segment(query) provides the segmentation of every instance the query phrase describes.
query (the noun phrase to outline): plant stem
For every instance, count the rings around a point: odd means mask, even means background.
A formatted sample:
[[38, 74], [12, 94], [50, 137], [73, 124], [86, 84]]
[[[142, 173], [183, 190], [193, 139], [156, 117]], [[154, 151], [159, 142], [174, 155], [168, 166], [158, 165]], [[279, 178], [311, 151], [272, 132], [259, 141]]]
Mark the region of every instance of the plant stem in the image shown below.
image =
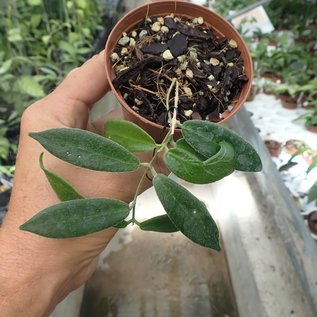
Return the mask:
[[176, 83], [175, 93], [174, 104], [174, 109], [173, 116], [171, 124], [171, 135], [173, 136], [174, 134], [177, 122], [176, 118], [177, 114], [179, 98], [179, 84], [177, 80]]
[[[145, 169], [144, 173], [143, 173], [136, 190], [133, 201], [131, 205], [132, 209], [132, 223], [137, 223], [136, 219], [135, 218], [135, 210], [137, 198], [140, 193], [141, 189], [145, 179], [146, 179], [147, 172], [150, 171], [155, 175], [156, 173], [156, 171], [154, 170], [153, 164], [160, 151], [162, 150], [165, 139], [166, 141], [166, 136], [160, 146], [159, 144], [159, 148], [153, 156], [150, 162], [143, 163], [139, 164], [144, 167], [145, 167]], [[169, 135], [168, 133], [167, 137]]]
[[[174, 77], [167, 93], [166, 106], [168, 113], [171, 126], [171, 130], [167, 134], [161, 144], [157, 144], [157, 150], [154, 154], [152, 158], [149, 162], [142, 162], [140, 165], [145, 168], [145, 170], [140, 180], [135, 193], [133, 201], [130, 206], [130, 209], [132, 209], [132, 220], [131, 218], [132, 223], [138, 223], [135, 217], [135, 211], [137, 198], [140, 193], [143, 184], [146, 177], [148, 171], [152, 171], [151, 172], [154, 177], [157, 173], [153, 165], [153, 164], [159, 153], [163, 150], [168, 148], [168, 144], [173, 140], [172, 136], [173, 136], [177, 123], [176, 117], [178, 108], [179, 96], [179, 82]], [[173, 118], [169, 111], [169, 105], [170, 95], [173, 88], [176, 83], [175, 92]]]
[[176, 78], [173, 78], [172, 82], [168, 90], [166, 98], [166, 106], [169, 119], [170, 125], [172, 121], [172, 119], [171, 115], [169, 111], [170, 109], [169, 105], [170, 95], [174, 85], [175, 85], [176, 81]]

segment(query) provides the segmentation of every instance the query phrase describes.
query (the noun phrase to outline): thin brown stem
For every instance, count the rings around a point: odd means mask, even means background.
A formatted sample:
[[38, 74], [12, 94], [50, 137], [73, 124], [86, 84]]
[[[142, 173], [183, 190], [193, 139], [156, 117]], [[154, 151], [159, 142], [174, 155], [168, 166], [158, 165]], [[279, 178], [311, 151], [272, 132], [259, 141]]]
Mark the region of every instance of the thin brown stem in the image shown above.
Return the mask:
[[175, 92], [174, 105], [174, 109], [173, 116], [171, 124], [171, 134], [173, 137], [175, 129], [177, 124], [177, 120], [176, 120], [178, 108], [179, 96], [179, 84], [177, 80], [176, 83]]
[[170, 108], [169, 104], [170, 100], [170, 95], [173, 88], [173, 87], [177, 81], [176, 78], [173, 78], [172, 82], [168, 90], [166, 98], [166, 107], [167, 111], [170, 124], [171, 124], [172, 120], [172, 118], [170, 112]]
[[154, 92], [150, 90], [139, 85], [131, 84], [131, 87], [137, 89], [137, 90], [141, 90], [147, 92], [156, 96], [159, 96], [159, 93], [158, 92]]

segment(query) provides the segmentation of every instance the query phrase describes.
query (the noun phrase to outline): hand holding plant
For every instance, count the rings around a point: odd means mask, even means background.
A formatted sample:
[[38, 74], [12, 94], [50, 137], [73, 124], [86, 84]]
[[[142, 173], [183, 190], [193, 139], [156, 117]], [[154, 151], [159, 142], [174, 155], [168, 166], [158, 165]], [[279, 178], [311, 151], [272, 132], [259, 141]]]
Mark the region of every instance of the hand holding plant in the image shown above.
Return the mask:
[[[57, 157], [71, 164], [96, 171], [111, 172], [129, 172], [143, 169], [143, 174], [137, 185], [133, 200], [130, 204], [110, 198], [102, 198], [86, 199], [64, 180], [44, 167], [42, 155], [39, 162], [56, 193], [63, 202], [45, 209], [21, 226], [21, 229], [33, 232], [43, 236], [54, 238], [69, 238], [82, 236], [111, 227], [124, 227], [131, 223], [139, 225], [141, 229], [163, 232], [171, 232], [180, 231], [193, 241], [203, 246], [219, 250], [219, 234], [215, 223], [203, 203], [196, 198], [187, 190], [169, 178], [157, 172], [154, 163], [158, 154], [163, 151], [164, 160], [169, 170], [179, 177], [189, 182], [203, 184], [214, 182], [230, 174], [235, 170], [248, 171], [261, 171], [261, 162], [253, 147], [231, 131], [211, 122], [195, 120], [187, 121], [181, 125], [183, 138], [174, 143], [173, 136], [176, 126], [176, 120], [178, 100], [178, 83], [175, 78], [171, 83], [170, 91], [175, 84], [174, 107], [174, 114], [171, 120], [171, 128], [161, 144], [156, 144], [150, 135], [134, 124], [127, 121], [110, 120], [106, 123], [105, 138], [79, 129], [53, 129], [37, 133], [30, 133], [31, 137], [40, 142], [44, 148]], [[136, 201], [148, 173], [152, 173], [154, 188], [167, 214], [141, 222], [137, 219], [135, 207]], [[154, 151], [152, 159], [148, 161], [140, 161], [132, 152], [147, 152]], [[165, 104], [170, 104], [168, 99]]]
[[[108, 91], [109, 86], [104, 74], [104, 62], [103, 53], [88, 61], [81, 67], [73, 71], [53, 93], [29, 107], [23, 115], [14, 185], [8, 213], [0, 230], [1, 251], [0, 258], [0, 281], [1, 285], [0, 298], [2, 314], [7, 317], [24, 315], [37, 316], [48, 316], [50, 311], [71, 291], [77, 288], [87, 280], [94, 271], [99, 255], [114, 235], [115, 229], [104, 230], [98, 233], [74, 239], [49, 239], [20, 230], [19, 226], [36, 214], [40, 210], [47, 208], [59, 202], [58, 198], [51, 188], [40, 167], [38, 161], [39, 156], [43, 150], [42, 146], [29, 137], [28, 133], [55, 128], [73, 128], [101, 132], [103, 124], [88, 124], [89, 109]], [[45, 166], [76, 186], [77, 190], [86, 197], [110, 197], [127, 202], [132, 201], [139, 181], [142, 175], [142, 169], [131, 173], [101, 173], [79, 168], [58, 160], [45, 151], [44, 158]], [[151, 153], [144, 153], [139, 156], [141, 161], [145, 161], [151, 159]], [[141, 190], [147, 189], [152, 183], [146, 179]], [[30, 305], [30, 299], [38, 299]]]

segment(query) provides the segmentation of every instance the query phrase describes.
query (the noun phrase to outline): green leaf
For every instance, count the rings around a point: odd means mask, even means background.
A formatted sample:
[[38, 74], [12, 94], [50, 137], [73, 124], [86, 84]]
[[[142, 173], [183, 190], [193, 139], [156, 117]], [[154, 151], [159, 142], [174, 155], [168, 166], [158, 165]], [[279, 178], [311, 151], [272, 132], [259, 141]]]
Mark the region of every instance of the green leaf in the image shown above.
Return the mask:
[[[30, 26], [34, 27], [32, 28], [37, 28], [39, 25], [42, 19], [42, 15], [40, 14], [32, 14], [30, 21]], [[40, 2], [41, 2], [41, 0], [37, 0]]]
[[198, 131], [195, 130], [191, 131], [192, 128], [187, 126], [186, 125], [184, 129], [184, 125], [183, 123], [182, 130], [182, 134], [187, 143], [202, 155], [207, 158], [211, 157], [217, 153], [221, 147], [217, 144], [220, 142], [214, 142], [212, 141], [212, 137], [208, 134], [204, 132]]
[[214, 155], [214, 144], [217, 144], [221, 141], [227, 141], [232, 145], [236, 154], [235, 163], [235, 170], [254, 172], [262, 170], [262, 165], [260, 157], [251, 145], [235, 133], [230, 130], [212, 122], [199, 120], [188, 120], [182, 126], [182, 133], [186, 141], [198, 152], [208, 157]]
[[70, 54], [71, 55], [72, 55], [76, 54], [76, 50], [74, 46], [72, 44], [65, 41], [60, 41], [59, 44], [59, 48], [64, 51]]
[[312, 162], [307, 169], [306, 172], [308, 175], [316, 166], [317, 168], [317, 154], [315, 157], [314, 155]]
[[44, 97], [45, 94], [43, 89], [39, 83], [33, 77], [29, 76], [23, 76], [17, 80], [16, 84], [18, 89], [19, 89], [24, 93], [30, 96], [35, 98], [39, 98]]
[[104, 135], [108, 138], [120, 144], [127, 149], [132, 152], [145, 152], [155, 149], [156, 144], [152, 137], [148, 134], [145, 131], [135, 124], [125, 120], [118, 120], [112, 119], [114, 120], [109, 120], [105, 122], [105, 131]]
[[128, 216], [129, 208], [128, 204], [117, 200], [101, 198], [95, 199], [88, 199], [72, 200], [60, 203], [56, 205], [46, 208], [34, 216], [20, 227], [21, 230], [29, 231], [42, 236], [53, 238], [64, 238], [77, 237], [100, 231], [118, 224]]
[[97, 134], [79, 129], [63, 128], [58, 129], [53, 129], [35, 133], [30, 133], [30, 136], [36, 140], [48, 151], [55, 156], [67, 162], [77, 166], [99, 171], [123, 172], [136, 170], [139, 166], [139, 160], [130, 152], [120, 145]]
[[[185, 139], [179, 139], [176, 143], [175, 148], [183, 155], [185, 160], [203, 161], [207, 160], [208, 157], [204, 156], [199, 153], [187, 143]], [[220, 146], [217, 145], [217, 151], [215, 154], [220, 150]]]
[[157, 173], [153, 180], [155, 190], [168, 216], [177, 228], [186, 236], [194, 242], [200, 245], [212, 248], [216, 250], [220, 250], [219, 239], [219, 233], [216, 224], [204, 204], [187, 190], [166, 176]]
[[175, 232], [179, 231], [175, 226], [168, 216], [169, 215], [159, 215], [161, 216], [154, 217], [145, 221], [141, 222], [139, 228], [145, 231], [146, 231], [167, 232], [165, 233]]
[[27, 3], [32, 6], [36, 6], [41, 5], [41, 2], [43, 1], [39, 0], [27, 0]]
[[280, 166], [278, 170], [281, 172], [281, 171], [285, 171], [291, 168], [292, 167], [297, 165], [298, 164], [297, 162], [293, 162], [290, 160], [285, 164], [284, 164], [281, 166]]
[[0, 158], [5, 159], [6, 159], [9, 153], [10, 145], [9, 141], [4, 137], [1, 137], [0, 135]]
[[309, 203], [317, 199], [317, 180], [310, 189], [308, 193], [308, 203]]
[[306, 151], [310, 149], [310, 147], [302, 145], [301, 145], [291, 157], [290, 156], [289, 162], [293, 160], [296, 156], [298, 156]]
[[8, 41], [13, 42], [13, 43], [23, 41], [23, 39], [21, 35], [20, 30], [19, 28], [13, 28], [8, 30]]
[[77, 0], [75, 1], [78, 6], [83, 9], [86, 9], [87, 5], [87, 0]]
[[7, 72], [10, 68], [12, 64], [12, 59], [9, 59], [5, 61], [1, 64], [0, 71], [0, 75], [1, 75]]
[[[209, 159], [202, 161], [199, 154], [195, 155], [193, 151], [188, 151], [184, 146], [184, 142], [176, 143], [176, 146], [165, 154], [164, 160], [168, 168], [177, 176], [189, 182], [197, 184], [205, 184], [217, 181], [230, 174], [234, 171], [234, 162], [235, 154], [233, 148], [229, 143], [223, 141], [219, 143], [220, 147], [218, 152]], [[178, 145], [181, 144], [181, 147]]]
[[51, 38], [51, 35], [44, 35], [41, 37], [41, 41], [42, 40], [44, 44], [48, 44]]
[[46, 169], [44, 166], [43, 161], [43, 157], [44, 153], [41, 153], [40, 158], [40, 165], [48, 180], [53, 189], [61, 201], [65, 201], [79, 199], [83, 199], [84, 197], [77, 192], [70, 184], [60, 177]]

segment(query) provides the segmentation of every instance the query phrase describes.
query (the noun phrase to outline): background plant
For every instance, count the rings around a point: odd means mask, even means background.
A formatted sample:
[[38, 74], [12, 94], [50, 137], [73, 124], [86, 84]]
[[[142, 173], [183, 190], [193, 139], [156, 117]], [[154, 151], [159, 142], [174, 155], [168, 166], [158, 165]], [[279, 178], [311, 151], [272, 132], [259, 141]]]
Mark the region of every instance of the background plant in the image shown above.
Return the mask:
[[0, 72], [1, 76], [0, 85], [0, 94], [2, 101], [13, 106], [18, 113], [22, 112], [25, 107], [36, 99], [42, 97], [54, 88], [70, 69], [76, 67], [85, 60], [93, 48], [94, 39], [101, 28], [101, 15], [97, 6], [98, 1], [77, 0], [73, 1], [59, 0], [30, 0], [26, 1], [15, 0], [13, 1], [4, 1], [0, 13]]
[[[312, 9], [316, 2], [315, 0], [295, 0], [289, 1], [277, 0], [273, 0], [264, 6], [276, 30], [268, 34], [263, 34], [259, 31], [250, 36], [243, 35], [249, 46], [254, 63], [256, 76], [261, 77], [267, 74], [278, 76], [281, 80], [283, 84], [291, 87], [291, 89], [298, 84], [298, 92], [301, 92], [301, 86], [305, 86], [311, 81], [316, 79], [317, 69], [317, 49], [316, 42], [317, 30], [316, 26], [317, 20], [317, 11]], [[247, 5], [255, 3], [255, 1], [244, 1], [239, 3], [228, 1], [214, 1], [212, 4], [217, 11], [225, 16], [229, 16], [229, 11], [238, 11]], [[307, 89], [301, 93], [307, 97], [309, 93]], [[280, 94], [279, 89], [271, 91], [276, 95]], [[278, 86], [279, 84], [275, 82], [271, 86]]]

